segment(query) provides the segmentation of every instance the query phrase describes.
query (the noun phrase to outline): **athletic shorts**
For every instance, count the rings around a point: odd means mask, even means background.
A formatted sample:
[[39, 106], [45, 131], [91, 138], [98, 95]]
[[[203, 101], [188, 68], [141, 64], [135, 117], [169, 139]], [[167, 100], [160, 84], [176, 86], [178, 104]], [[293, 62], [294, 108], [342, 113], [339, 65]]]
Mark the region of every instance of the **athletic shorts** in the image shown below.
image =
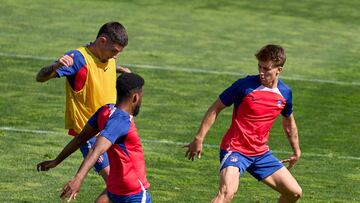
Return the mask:
[[229, 166], [233, 166], [239, 168], [240, 174], [244, 174], [245, 170], [249, 172], [255, 178], [260, 181], [271, 175], [284, 166], [272, 153], [271, 151], [259, 156], [246, 156], [238, 152], [227, 151], [225, 150], [220, 150], [220, 171], [225, 168]]
[[[109, 162], [107, 153], [105, 151], [105, 153], [101, 155], [94, 166], [94, 170], [99, 173], [100, 171], [108, 166], [109, 166]], [[90, 139], [84, 144], [80, 147], [80, 151], [82, 152], [84, 158], [85, 158], [89, 151], [94, 145], [96, 141], [96, 136], [95, 136]]]
[[152, 203], [151, 197], [149, 192], [147, 191], [149, 190], [146, 190], [139, 193], [133, 194], [134, 195], [125, 196], [113, 194], [108, 191], [107, 192], [109, 199], [114, 203]]

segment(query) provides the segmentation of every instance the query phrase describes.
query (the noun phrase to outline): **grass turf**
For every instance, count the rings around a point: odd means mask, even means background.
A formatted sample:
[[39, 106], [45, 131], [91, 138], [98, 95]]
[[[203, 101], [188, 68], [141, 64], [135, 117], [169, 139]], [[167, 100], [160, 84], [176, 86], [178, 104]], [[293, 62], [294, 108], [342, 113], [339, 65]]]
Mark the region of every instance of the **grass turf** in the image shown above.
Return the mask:
[[[359, 14], [357, 10], [359, 3], [347, 1], [305, 1], [301, 2], [289, 1], [199, 1], [195, 3], [175, 1], [143, 1], [129, 2], [107, 1], [75, 1], [69, 2], [47, 1], [6, 1], [0, 7], [0, 90], [1, 126], [25, 129], [54, 131], [60, 134], [41, 134], [0, 130], [0, 165], [3, 175], [0, 179], [0, 202], [58, 202], [58, 190], [76, 171], [82, 159], [80, 153], [76, 153], [56, 169], [45, 173], [37, 173], [34, 166], [41, 160], [53, 158], [70, 139], [63, 130], [64, 102], [64, 79], [57, 79], [41, 84], [35, 82], [35, 74], [40, 68], [65, 52], [93, 40], [100, 25], [109, 20], [121, 21], [127, 28], [130, 36], [130, 44], [120, 56], [119, 64], [135, 64], [132, 69], [146, 78], [145, 95], [140, 115], [136, 120], [144, 145], [148, 177], [151, 184], [151, 192], [154, 202], [209, 202], [217, 191], [218, 151], [215, 147], [205, 148], [202, 160], [191, 162], [184, 159], [184, 151], [180, 145], [153, 143], [159, 140], [185, 143], [191, 141], [206, 110], [221, 91], [241, 76], [237, 75], [202, 73], [139, 68], [139, 64], [168, 67], [251, 74], [256, 74], [256, 61], [252, 55], [265, 43], [278, 43], [286, 48], [288, 59], [283, 76], [285, 81], [293, 90], [295, 116], [299, 129], [303, 155], [293, 172], [304, 190], [304, 195], [300, 202], [359, 202], [360, 165], [358, 144], [360, 97], [358, 93], [359, 63]], [[275, 202], [278, 194], [245, 173], [234, 202]], [[290, 150], [278, 119], [272, 129], [269, 144], [279, 158], [286, 158]], [[77, 202], [91, 202], [104, 186], [100, 177], [91, 172], [83, 185]], [[206, 139], [206, 143], [216, 147], [229, 124], [232, 110], [230, 107], [221, 114]], [[323, 82], [310, 82], [303, 79], [318, 80]]]

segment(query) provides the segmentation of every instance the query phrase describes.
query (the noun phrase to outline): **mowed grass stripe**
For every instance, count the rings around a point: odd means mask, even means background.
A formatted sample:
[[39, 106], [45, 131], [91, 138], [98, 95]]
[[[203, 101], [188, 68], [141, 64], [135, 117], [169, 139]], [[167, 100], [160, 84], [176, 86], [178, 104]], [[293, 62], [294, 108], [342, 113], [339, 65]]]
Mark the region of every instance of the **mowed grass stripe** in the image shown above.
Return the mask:
[[[245, 76], [249, 74], [247, 73], [238, 72], [224, 71], [220, 71], [204, 69], [192, 68], [175, 67], [167, 66], [149, 65], [143, 64], [122, 64], [130, 68], [152, 69], [159, 70], [173, 71], [186, 72], [198, 73], [213, 74], [222, 75]], [[341, 85], [360, 86], [360, 82], [349, 82], [333, 80], [317, 79], [309, 78], [305, 78], [301, 76], [294, 77], [286, 76], [281, 76], [282, 79], [289, 80], [308, 82], [323, 83]], [[54, 57], [45, 57], [28, 55], [18, 54], [4, 53], [0, 52], [0, 56], [19, 58], [28, 59], [40, 60], [49, 61], [54, 61], [57, 59]]]
[[[44, 134], [50, 134], [63, 135], [64, 133], [57, 132], [53, 131], [38, 130], [24, 129], [9, 127], [2, 126], [1, 128], [0, 126], [0, 130], [4, 131], [21, 132], [27, 133]], [[312, 157], [317, 157], [333, 159], [340, 159], [355, 160], [359, 160], [360, 162], [360, 157], [348, 156], [338, 156], [331, 154], [318, 154], [306, 152], [301, 153], [303, 156]], [[182, 146], [183, 146], [189, 143], [181, 142], [177, 142], [169, 140], [158, 140], [142, 139], [142, 142], [146, 143], [167, 144]], [[287, 151], [271, 150], [275, 153], [284, 154], [291, 154], [292, 152]], [[203, 144], [204, 147], [209, 148], [219, 148], [219, 145]]]

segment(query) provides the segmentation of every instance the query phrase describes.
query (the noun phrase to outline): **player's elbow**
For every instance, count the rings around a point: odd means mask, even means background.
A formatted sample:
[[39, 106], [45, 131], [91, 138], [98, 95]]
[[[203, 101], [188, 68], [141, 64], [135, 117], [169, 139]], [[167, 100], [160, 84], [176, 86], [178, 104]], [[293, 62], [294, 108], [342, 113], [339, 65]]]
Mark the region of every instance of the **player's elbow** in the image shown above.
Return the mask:
[[291, 128], [284, 128], [284, 131], [287, 136], [289, 136], [293, 133], [292, 132]]
[[100, 146], [95, 144], [92, 149], [94, 154], [97, 154], [95, 155], [99, 156], [105, 153], [108, 149], [108, 148], [104, 146]]
[[84, 144], [89, 140], [84, 136], [82, 136], [81, 134], [74, 137], [74, 138], [78, 146], [79, 144], [79, 146]]
[[288, 137], [297, 136], [297, 127], [295, 126], [287, 125], [289, 126], [284, 126], [284, 131], [285, 133]]

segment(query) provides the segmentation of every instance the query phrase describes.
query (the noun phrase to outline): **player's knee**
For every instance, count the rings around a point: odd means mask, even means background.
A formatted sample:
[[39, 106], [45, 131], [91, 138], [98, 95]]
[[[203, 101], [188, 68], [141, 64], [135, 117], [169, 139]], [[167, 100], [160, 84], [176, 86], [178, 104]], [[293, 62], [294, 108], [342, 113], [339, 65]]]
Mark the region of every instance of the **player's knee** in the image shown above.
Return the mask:
[[302, 189], [303, 188], [299, 187], [297, 189], [292, 191], [292, 192], [287, 194], [286, 197], [289, 200], [291, 200], [291, 202], [295, 202], [299, 199], [301, 198], [302, 194]]
[[110, 201], [107, 195], [107, 194], [102, 193], [102, 194], [99, 195], [95, 201], [95, 203], [110, 203]]
[[302, 189], [300, 186], [296, 192], [294, 192], [293, 197], [294, 195], [294, 199], [299, 200], [297, 199], [301, 198], [302, 194]]
[[237, 191], [237, 189], [235, 188], [228, 187], [225, 187], [221, 188], [220, 192], [219, 192], [221, 196], [228, 201], [232, 200], [234, 196]]

